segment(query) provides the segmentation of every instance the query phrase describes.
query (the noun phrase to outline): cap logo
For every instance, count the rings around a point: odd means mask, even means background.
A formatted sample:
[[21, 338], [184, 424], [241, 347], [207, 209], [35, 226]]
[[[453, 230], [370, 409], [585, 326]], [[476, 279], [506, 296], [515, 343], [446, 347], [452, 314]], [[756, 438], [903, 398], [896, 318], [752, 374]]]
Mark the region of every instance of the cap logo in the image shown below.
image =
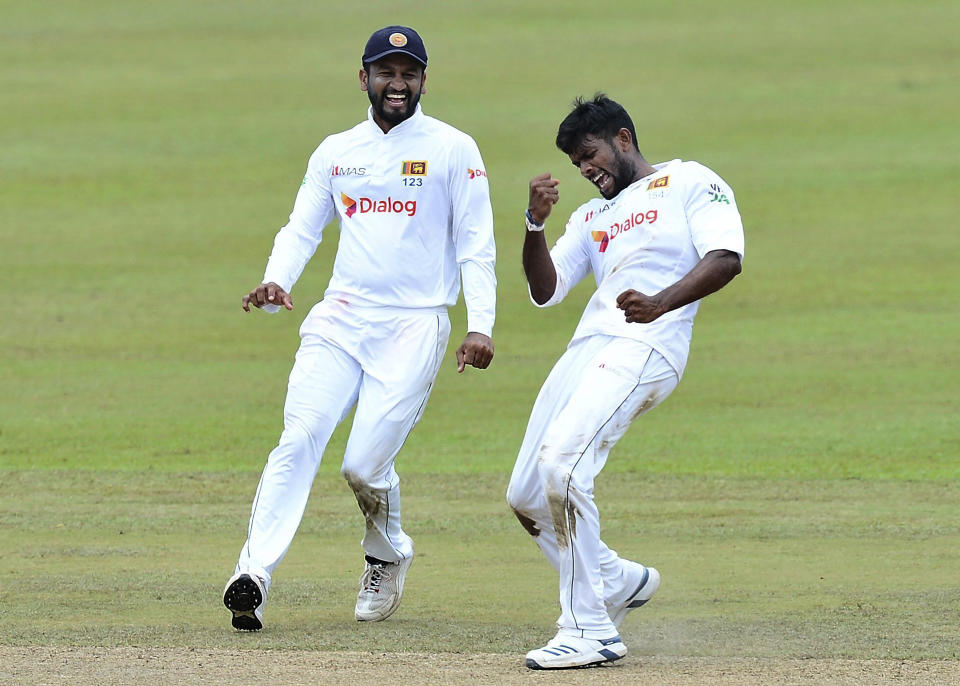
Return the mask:
[[389, 37], [389, 41], [393, 46], [398, 47], [404, 47], [407, 43], [407, 37], [403, 34], [398, 32], [390, 35]]

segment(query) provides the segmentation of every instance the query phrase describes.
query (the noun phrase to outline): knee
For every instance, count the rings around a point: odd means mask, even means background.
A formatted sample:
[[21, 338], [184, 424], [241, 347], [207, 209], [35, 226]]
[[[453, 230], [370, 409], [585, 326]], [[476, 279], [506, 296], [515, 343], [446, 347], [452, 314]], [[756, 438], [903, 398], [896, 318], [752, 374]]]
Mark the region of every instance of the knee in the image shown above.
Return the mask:
[[355, 492], [369, 488], [369, 485], [372, 479], [369, 470], [364, 469], [359, 465], [350, 465], [344, 464], [340, 471], [341, 475]]
[[529, 503], [529, 498], [512, 480], [507, 488], [506, 497], [507, 505], [515, 512], [524, 509]]
[[316, 442], [307, 427], [297, 422], [287, 422], [276, 446], [269, 456], [268, 462], [279, 468], [293, 468], [297, 465], [311, 464], [318, 465], [322, 456], [322, 449], [318, 447]]
[[570, 456], [559, 453], [544, 445], [538, 457], [537, 467], [540, 478], [547, 490], [557, 492], [565, 489], [570, 482], [572, 474]]

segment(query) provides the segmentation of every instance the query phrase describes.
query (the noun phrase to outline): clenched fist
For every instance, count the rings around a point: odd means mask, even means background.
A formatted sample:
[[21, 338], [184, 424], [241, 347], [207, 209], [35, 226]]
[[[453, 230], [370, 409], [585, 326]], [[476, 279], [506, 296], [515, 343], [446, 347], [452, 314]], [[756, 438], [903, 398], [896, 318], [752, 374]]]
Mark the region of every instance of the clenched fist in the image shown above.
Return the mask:
[[559, 196], [557, 188], [559, 181], [546, 172], [533, 178], [530, 182], [529, 191], [529, 200], [528, 209], [534, 222], [538, 224], [543, 224], [550, 214], [553, 205], [558, 202]]

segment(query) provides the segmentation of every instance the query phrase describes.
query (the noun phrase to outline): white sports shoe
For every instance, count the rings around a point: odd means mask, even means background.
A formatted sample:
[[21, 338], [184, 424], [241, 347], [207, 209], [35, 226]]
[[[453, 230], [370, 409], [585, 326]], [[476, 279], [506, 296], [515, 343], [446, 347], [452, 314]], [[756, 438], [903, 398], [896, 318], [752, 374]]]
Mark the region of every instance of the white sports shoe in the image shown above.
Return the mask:
[[266, 589], [262, 579], [254, 575], [246, 573], [239, 573], [231, 577], [224, 588], [223, 599], [224, 605], [233, 613], [232, 626], [236, 629], [242, 631], [258, 631], [263, 628], [263, 605], [266, 598]]
[[395, 562], [383, 563], [372, 563], [367, 559], [365, 570], [359, 580], [360, 586], [355, 611], [356, 621], [381, 621], [390, 616], [400, 604], [406, 573], [412, 562], [412, 557]]
[[607, 612], [614, 625], [618, 628], [629, 612], [644, 605], [654, 594], [658, 590], [660, 583], [660, 575], [657, 569], [650, 567], [643, 567], [643, 572], [634, 591], [622, 603], [606, 605]]
[[567, 636], [559, 633], [542, 648], [528, 652], [525, 661], [526, 667], [536, 670], [577, 668], [598, 665], [620, 659], [626, 655], [627, 649], [619, 635], [612, 638], [598, 640]]

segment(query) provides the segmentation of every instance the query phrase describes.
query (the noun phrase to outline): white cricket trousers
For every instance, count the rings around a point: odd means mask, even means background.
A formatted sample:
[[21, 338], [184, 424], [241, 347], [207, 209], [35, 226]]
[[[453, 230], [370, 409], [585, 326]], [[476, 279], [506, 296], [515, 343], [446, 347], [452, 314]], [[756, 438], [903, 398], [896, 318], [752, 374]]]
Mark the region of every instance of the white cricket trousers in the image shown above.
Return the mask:
[[610, 638], [618, 633], [606, 612], [604, 600], [624, 597], [629, 565], [601, 540], [598, 510], [593, 500], [594, 480], [606, 462], [611, 447], [623, 436], [632, 421], [664, 400], [678, 384], [678, 375], [660, 354], [644, 343], [621, 337], [595, 335], [573, 342], [551, 371], [536, 400], [508, 488], [507, 502], [559, 574], [561, 615], [557, 623], [561, 633], [596, 639]]
[[361, 545], [366, 554], [385, 561], [395, 561], [413, 556], [412, 539], [401, 529], [399, 479], [393, 461], [423, 412], [446, 347], [451, 325], [445, 308], [419, 309], [357, 307], [332, 298], [317, 303], [300, 328], [301, 344], [290, 376], [284, 410], [284, 428], [277, 446], [270, 453], [253, 502], [247, 540], [242, 547], [236, 571], [256, 574], [269, 584], [274, 569], [286, 553], [300, 523], [317, 469], [333, 431], [355, 404], [356, 410], [340, 471], [354, 491], [367, 527]]

